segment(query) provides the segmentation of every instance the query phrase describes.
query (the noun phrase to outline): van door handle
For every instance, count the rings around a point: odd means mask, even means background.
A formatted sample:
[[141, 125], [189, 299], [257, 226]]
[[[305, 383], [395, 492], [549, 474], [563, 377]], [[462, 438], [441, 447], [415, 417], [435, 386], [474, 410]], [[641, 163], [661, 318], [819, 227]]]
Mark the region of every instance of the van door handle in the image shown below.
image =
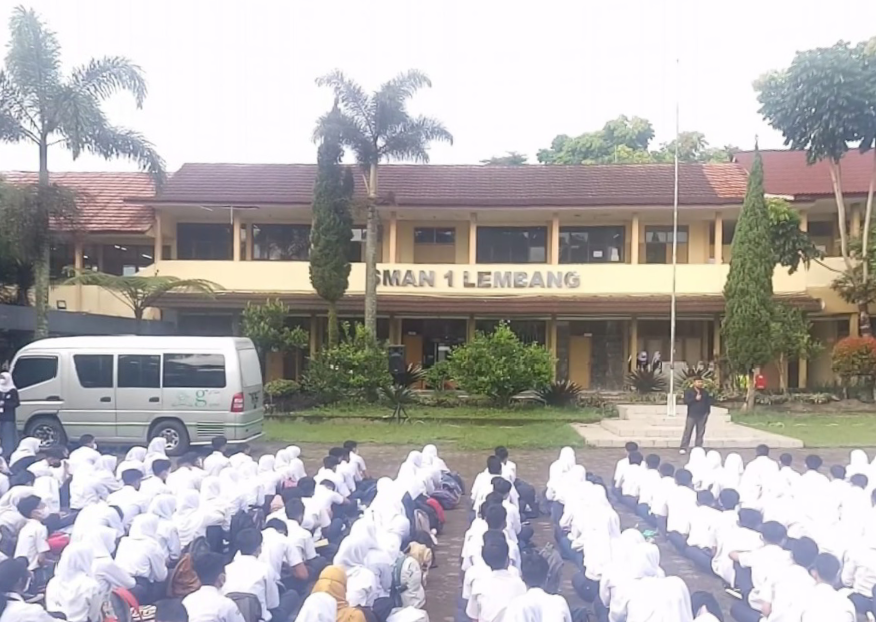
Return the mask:
[[100, 398], [100, 402], [105, 402], [103, 403], [111, 402], [111, 397], [106, 396]]
[[158, 403], [159, 401], [159, 397], [150, 397], [148, 401], [151, 403]]
[[45, 401], [61, 401], [61, 400], [60, 396], [53, 395], [45, 398]]

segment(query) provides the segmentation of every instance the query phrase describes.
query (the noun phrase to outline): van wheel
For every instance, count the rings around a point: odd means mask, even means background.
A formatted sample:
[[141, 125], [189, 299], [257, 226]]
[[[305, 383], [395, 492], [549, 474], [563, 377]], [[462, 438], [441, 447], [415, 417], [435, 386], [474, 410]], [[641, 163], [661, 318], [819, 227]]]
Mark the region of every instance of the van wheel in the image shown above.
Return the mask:
[[33, 419], [28, 423], [25, 429], [26, 436], [39, 439], [41, 444], [41, 448], [45, 448], [53, 446], [65, 446], [67, 443], [67, 436], [63, 426], [57, 418], [49, 416], [41, 416]]
[[169, 456], [179, 456], [183, 454], [188, 450], [190, 442], [189, 436], [186, 428], [180, 421], [167, 419], [157, 422], [152, 429], [150, 436], [150, 440], [158, 437], [162, 437], [167, 441], [166, 451]]

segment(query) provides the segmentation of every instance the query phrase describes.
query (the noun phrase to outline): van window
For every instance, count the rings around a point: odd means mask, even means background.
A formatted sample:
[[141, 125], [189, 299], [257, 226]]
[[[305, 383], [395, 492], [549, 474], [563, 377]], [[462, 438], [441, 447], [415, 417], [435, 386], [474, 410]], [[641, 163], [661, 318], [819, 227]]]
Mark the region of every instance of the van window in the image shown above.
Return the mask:
[[119, 355], [118, 362], [118, 388], [160, 388], [160, 355]]
[[57, 357], [51, 356], [30, 356], [20, 358], [15, 364], [12, 374], [14, 383], [18, 389], [23, 389], [52, 379], [57, 376], [58, 366], [58, 361]]
[[245, 387], [257, 386], [262, 384], [261, 371], [261, 365], [256, 350], [251, 348], [238, 351], [243, 383]]
[[224, 388], [226, 384], [225, 357], [221, 354], [164, 354], [163, 388]]
[[80, 385], [84, 388], [113, 388], [113, 355], [73, 355], [74, 364]]

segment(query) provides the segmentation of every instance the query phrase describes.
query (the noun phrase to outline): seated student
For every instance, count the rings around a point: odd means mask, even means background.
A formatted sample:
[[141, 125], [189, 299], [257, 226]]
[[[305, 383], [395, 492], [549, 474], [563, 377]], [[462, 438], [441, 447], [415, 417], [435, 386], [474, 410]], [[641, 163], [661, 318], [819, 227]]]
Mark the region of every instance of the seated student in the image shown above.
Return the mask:
[[756, 510], [744, 508], [738, 510], [738, 523], [728, 528], [721, 534], [715, 554], [712, 560], [712, 571], [723, 580], [726, 586], [733, 588], [737, 586], [736, 575], [736, 564], [730, 556], [730, 552], [755, 551], [763, 546], [763, 538], [759, 531], [762, 520], [762, 514]]
[[735, 562], [736, 578], [736, 586], [753, 609], [761, 612], [763, 604], [769, 600], [773, 584], [792, 564], [790, 553], [783, 547], [787, 532], [784, 526], [774, 520], [762, 524], [761, 532], [765, 546], [748, 552], [732, 551], [729, 556]]
[[636, 450], [629, 455], [629, 464], [623, 472], [620, 482], [620, 501], [628, 507], [635, 510], [638, 502], [641, 480], [644, 473], [644, 468], [642, 467], [643, 455]]
[[227, 439], [223, 436], [216, 436], [211, 441], [213, 452], [203, 460], [204, 470], [207, 475], [217, 476], [224, 468], [230, 464], [230, 460], [225, 454], [228, 444]]
[[507, 479], [500, 477], [493, 478], [494, 493], [500, 494], [503, 500], [501, 504], [505, 507], [507, 514], [507, 521], [509, 529], [513, 532], [516, 540], [524, 548], [528, 546], [534, 532], [533, 528], [529, 525], [522, 525], [519, 508], [509, 501], [509, 497], [512, 489], [512, 485]]
[[702, 490], [697, 493], [697, 507], [691, 515], [690, 530], [687, 539], [687, 546], [684, 552], [700, 569], [706, 572], [711, 572], [711, 562], [717, 547], [716, 532], [722, 515], [714, 506], [715, 499], [709, 490]]
[[778, 464], [769, 457], [770, 449], [767, 445], [762, 444], [757, 446], [755, 459], [748, 463], [742, 475], [739, 491], [743, 507], [761, 510], [760, 500], [763, 490], [769, 483], [778, 471]]
[[613, 484], [612, 491], [617, 499], [620, 495], [620, 483], [624, 472], [629, 465], [629, 457], [633, 452], [637, 452], [639, 448], [637, 443], [630, 441], [625, 444], [626, 455], [618, 461], [616, 465], [612, 482]]
[[570, 447], [563, 447], [560, 452], [558, 459], [550, 465], [549, 476], [544, 493], [544, 497], [551, 508], [551, 516], [555, 523], [562, 512], [553, 509], [553, 504], [556, 500], [556, 494], [559, 488], [561, 487], [566, 474], [576, 465], [576, 458], [574, 449]]
[[493, 491], [492, 481], [497, 476], [501, 477], [502, 471], [502, 464], [500, 459], [496, 455], [492, 455], [487, 458], [487, 463], [486, 470], [477, 475], [472, 485], [470, 493], [472, 501], [472, 510], [469, 515], [469, 522], [473, 521], [476, 516], [477, 509], [480, 508], [487, 494]]
[[41, 605], [26, 603], [23, 596], [28, 584], [31, 580], [31, 575], [27, 567], [27, 560], [23, 558], [15, 558], [0, 561], [0, 622], [57, 622], [56, 618], [49, 614]]
[[344, 486], [349, 492], [348, 497], [354, 493], [356, 489], [356, 483], [355, 476], [358, 471], [357, 467], [349, 460], [349, 451], [341, 447], [334, 447], [329, 450], [329, 455], [337, 458], [339, 462], [335, 470], [336, 474], [342, 478], [344, 482]]
[[517, 494], [521, 516], [528, 519], [533, 518], [537, 518], [539, 514], [536, 491], [532, 485], [521, 479], [517, 475], [517, 467], [516, 463], [510, 460], [510, 454], [507, 448], [503, 446], [498, 446], [495, 450], [495, 455], [499, 458], [502, 463], [502, 477], [512, 483]]
[[195, 452], [189, 452], [181, 456], [177, 461], [177, 468], [167, 476], [165, 482], [173, 494], [177, 495], [186, 490], [199, 490], [202, 481], [207, 474], [199, 467], [200, 461], [200, 456]]
[[840, 569], [840, 562], [833, 556], [826, 553], [820, 553], [816, 559], [812, 569], [812, 575], [816, 583], [815, 587], [806, 595], [802, 609], [801, 622], [856, 622], [857, 616], [853, 602], [841, 594], [833, 587], [838, 577]]
[[645, 459], [645, 469], [641, 474], [641, 478], [639, 488], [638, 503], [636, 507], [636, 514], [650, 523], [655, 525], [655, 521], [650, 509], [653, 502], [653, 498], [660, 484], [661, 476], [659, 471], [660, 461], [660, 457], [655, 454], [649, 454]]
[[732, 529], [736, 527], [738, 523], [739, 495], [735, 489], [730, 488], [726, 488], [721, 491], [718, 500], [717, 509], [719, 510], [719, 514], [716, 520], [713, 532], [714, 551], [720, 548], [727, 533]]
[[[41, 522], [44, 517], [44, 505], [39, 497], [31, 495], [18, 502], [17, 507], [19, 513], [25, 518], [25, 522], [18, 534], [13, 558], [23, 557], [28, 560], [28, 569], [33, 572], [45, 567], [47, 562], [46, 555], [50, 550], [48, 543], [48, 532], [46, 526]], [[37, 587], [44, 585], [47, 578], [41, 575]]]
[[[148, 513], [155, 515], [159, 520], [157, 532], [159, 541], [169, 561], [173, 564], [181, 558], [181, 544], [178, 529], [173, 520], [177, 505], [177, 498], [170, 494], [160, 494], [153, 499], [148, 508]], [[152, 464], [157, 465], [160, 460]]]
[[840, 509], [840, 530], [852, 541], [865, 535], [868, 520], [872, 507], [871, 498], [867, 491], [869, 483], [868, 477], [863, 474], [855, 474], [850, 477], [850, 487]]
[[691, 603], [694, 622], [724, 622], [724, 617], [717, 600], [711, 592], [699, 591], [691, 594]]
[[296, 584], [293, 588], [300, 594], [306, 593], [305, 587], [309, 578], [308, 571], [298, 548], [288, 536], [288, 531], [286, 523], [276, 518], [268, 521], [262, 533], [262, 545], [259, 559], [271, 569], [273, 580], [278, 583], [288, 582]]
[[188, 614], [189, 622], [247, 622], [233, 600], [222, 594], [220, 590], [225, 581], [225, 560], [221, 554], [211, 552], [197, 556], [194, 560], [194, 569], [202, 586], [197, 591], [185, 597], [182, 602]]
[[[468, 569], [464, 571], [463, 577], [461, 597], [458, 604], [458, 619], [467, 619], [464, 614], [467, 606], [467, 602], [471, 596], [471, 591], [474, 581], [479, 578], [489, 576], [492, 571], [490, 567], [484, 561], [482, 556], [477, 556], [472, 565]], [[492, 542], [499, 542], [504, 543], [507, 547], [507, 538], [503, 532], [499, 530], [488, 530], [480, 536], [482, 540], [481, 549]], [[509, 566], [510, 573], [519, 575], [519, 571], [514, 566]]]
[[353, 440], [346, 440], [343, 445], [344, 448], [349, 451], [350, 461], [356, 466], [357, 470], [356, 481], [359, 482], [369, 479], [367, 469], [366, 463], [359, 453], [358, 448], [358, 443]]
[[324, 481], [331, 481], [334, 485], [334, 490], [338, 492], [345, 500], [351, 492], [347, 487], [344, 476], [338, 473], [337, 471], [340, 464], [340, 460], [334, 456], [328, 455], [323, 460], [323, 467], [321, 467], [314, 477], [315, 484], [320, 484]]
[[614, 598], [609, 616], [610, 622], [631, 622], [645, 620], [683, 622], [692, 619], [692, 608], [689, 590], [683, 580], [675, 575], [667, 577], [649, 577], [636, 580], [633, 585], [623, 591], [623, 598]]
[[762, 617], [765, 622], [779, 622], [785, 620], [799, 620], [802, 606], [806, 596], [816, 584], [810, 573], [810, 569], [819, 553], [816, 543], [810, 538], [804, 537], [795, 541], [792, 548], [793, 565], [785, 570], [774, 582], [770, 598], [763, 603], [760, 611], [756, 611], [741, 601], [734, 604], [731, 610], [732, 616], [741, 622], [756, 622]]
[[666, 529], [668, 511], [667, 507], [668, 499], [673, 491], [676, 487], [675, 476], [675, 468], [672, 464], [663, 462], [659, 465], [660, 481], [655, 485], [650, 502], [649, 511], [658, 530], [665, 535]]
[[93, 555], [92, 550], [82, 543], [74, 543], [65, 548], [61, 556], [53, 578], [49, 582], [46, 588], [46, 609], [51, 612], [63, 614], [68, 622], [90, 622], [101, 619], [102, 592], [98, 581], [92, 577]]
[[142, 472], [136, 469], [127, 469], [122, 474], [123, 487], [108, 496], [106, 500], [108, 505], [119, 507], [123, 513], [123, 525], [126, 531], [130, 526], [135, 517], [149, 509], [144, 496], [139, 492], [142, 479], [144, 477]]
[[691, 487], [692, 483], [692, 475], [687, 469], [681, 469], [675, 472], [676, 486], [667, 499], [667, 520], [666, 529], [667, 537], [680, 552], [687, 546], [686, 539], [690, 529], [690, 517], [696, 506], [696, 494]]
[[147, 506], [156, 496], [164, 494], [172, 494], [172, 490], [166, 485], [166, 481], [170, 473], [171, 463], [168, 459], [159, 458], [152, 462], [152, 469], [153, 475], [146, 477], [142, 480], [139, 492], [142, 495]]
[[70, 453], [68, 460], [71, 474], [75, 474], [76, 468], [83, 464], [94, 464], [101, 455], [97, 450], [97, 443], [94, 436], [90, 434], [84, 434], [80, 437], [78, 447]]
[[189, 622], [188, 614], [180, 599], [166, 599], [158, 602], [155, 607], [155, 622]]
[[510, 601], [505, 611], [503, 622], [573, 622], [567, 601], [562, 596], [549, 594], [544, 591], [544, 587], [547, 581], [549, 570], [549, 565], [546, 559], [534, 551], [528, 551], [523, 555], [521, 575], [524, 582], [528, 588], [526, 592]]
[[70, 474], [69, 465], [66, 458], [67, 454], [66, 448], [61, 446], [53, 446], [42, 450], [43, 459], [32, 463], [26, 468], [36, 477], [47, 476], [54, 477], [62, 486], [69, 480]]
[[471, 587], [471, 594], [466, 607], [465, 613], [474, 622], [494, 622], [502, 619], [503, 613], [510, 601], [526, 592], [526, 586], [517, 573], [509, 572], [509, 552], [508, 543], [497, 539], [491, 539], [488, 543], [483, 545], [482, 556], [483, 560], [491, 570], [490, 574], [474, 580]]
[[792, 491], [796, 501], [801, 502], [813, 501], [818, 498], [827, 493], [829, 482], [828, 478], [820, 472], [823, 462], [822, 458], [817, 455], [808, 455], [805, 460], [806, 470], [797, 481]]
[[512, 536], [507, 525], [507, 512], [501, 504], [487, 501], [482, 508], [483, 520], [476, 525], [475, 522], [466, 534], [463, 545], [461, 570], [465, 571], [473, 565], [482, 554], [481, 548], [484, 542], [479, 536], [488, 530], [502, 531], [505, 535], [508, 542], [510, 559], [513, 566], [519, 569], [520, 557], [519, 548], [516, 541]]
[[244, 529], [237, 534], [236, 541], [238, 552], [233, 561], [226, 566], [226, 579], [222, 587], [223, 594], [243, 593], [255, 595], [261, 606], [261, 619], [265, 622], [275, 619], [286, 622], [301, 602], [300, 596], [294, 591], [286, 591], [281, 598], [277, 583], [274, 579], [273, 570], [260, 558], [263, 540], [261, 533], [254, 529]]
[[315, 548], [315, 541], [311, 533], [301, 526], [304, 513], [304, 505], [301, 499], [293, 498], [286, 502], [281, 519], [275, 514], [270, 515], [269, 520], [282, 520], [286, 529], [286, 537], [297, 552], [297, 556], [305, 566], [306, 576], [300, 578], [300, 568], [297, 575], [293, 574], [295, 581], [283, 581], [287, 587], [301, 587], [300, 581], [312, 582], [318, 577], [320, 572], [329, 564], [330, 560], [320, 557]]
[[164, 593], [164, 583], [168, 576], [167, 557], [158, 540], [158, 518], [150, 513], [136, 516], [132, 524], [130, 534], [121, 539], [117, 549], [116, 564], [136, 580], [137, 586], [130, 590], [140, 604], [150, 604], [161, 598]]
[[849, 596], [858, 613], [864, 614], [875, 611], [873, 597], [876, 584], [876, 527], [872, 524], [865, 529], [864, 536], [856, 541], [856, 545], [849, 547], [842, 569], [842, 584], [853, 591]]

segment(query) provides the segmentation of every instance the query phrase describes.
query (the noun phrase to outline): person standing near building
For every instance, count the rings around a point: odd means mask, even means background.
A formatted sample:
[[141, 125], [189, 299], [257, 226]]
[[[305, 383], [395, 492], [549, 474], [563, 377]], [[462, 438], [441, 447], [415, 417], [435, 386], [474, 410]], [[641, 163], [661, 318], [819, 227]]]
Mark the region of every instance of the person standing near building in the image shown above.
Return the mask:
[[2, 444], [2, 454], [8, 458], [16, 448], [18, 444], [16, 421], [16, 411], [20, 403], [19, 396], [10, 372], [4, 371], [0, 373], [0, 444]]
[[696, 430], [695, 443], [696, 447], [702, 447], [708, 418], [711, 409], [712, 397], [704, 387], [703, 378], [695, 378], [693, 386], [685, 391], [683, 399], [687, 409], [686, 422], [680, 448], [680, 454], [686, 454], [690, 444], [692, 433]]

